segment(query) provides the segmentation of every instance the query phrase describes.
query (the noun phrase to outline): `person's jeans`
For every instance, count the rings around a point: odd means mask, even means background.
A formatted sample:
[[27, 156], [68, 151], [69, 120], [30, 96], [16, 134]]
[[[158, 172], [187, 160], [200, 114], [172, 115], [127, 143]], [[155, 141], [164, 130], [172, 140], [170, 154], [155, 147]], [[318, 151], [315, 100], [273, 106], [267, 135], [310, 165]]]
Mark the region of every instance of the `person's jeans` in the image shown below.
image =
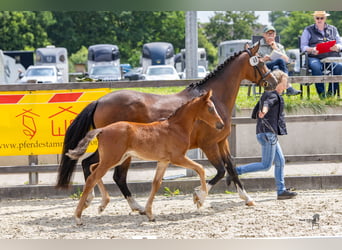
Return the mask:
[[266, 66], [271, 70], [279, 69], [280, 70], [287, 74], [288, 74], [288, 71], [285, 60], [281, 58], [280, 58], [278, 59], [277, 59], [273, 61], [266, 62]]
[[277, 189], [277, 195], [281, 194], [282, 192], [286, 190], [284, 178], [284, 173], [285, 159], [281, 148], [276, 135], [268, 132], [269, 133], [260, 133], [256, 135], [258, 141], [262, 147], [262, 162], [253, 163], [236, 167], [236, 171], [238, 175], [245, 174], [245, 173], [261, 171], [265, 171], [269, 170], [274, 162], [275, 166], [274, 172], [275, 178], [275, 182]]
[[[326, 95], [330, 96], [334, 96], [336, 94], [338, 87], [339, 89], [339, 84], [340, 83], [337, 82], [333, 83], [329, 83], [328, 91], [326, 94], [324, 83], [317, 83], [315, 84], [317, 93], [322, 98], [326, 97]], [[315, 76], [323, 75], [323, 63], [320, 62], [320, 59], [312, 57], [308, 57], [308, 65], [309, 67], [312, 71], [312, 75]], [[340, 63], [333, 63], [334, 71], [333, 69], [333, 74], [336, 75], [342, 75], [342, 64]], [[328, 70], [331, 70], [329, 66]]]

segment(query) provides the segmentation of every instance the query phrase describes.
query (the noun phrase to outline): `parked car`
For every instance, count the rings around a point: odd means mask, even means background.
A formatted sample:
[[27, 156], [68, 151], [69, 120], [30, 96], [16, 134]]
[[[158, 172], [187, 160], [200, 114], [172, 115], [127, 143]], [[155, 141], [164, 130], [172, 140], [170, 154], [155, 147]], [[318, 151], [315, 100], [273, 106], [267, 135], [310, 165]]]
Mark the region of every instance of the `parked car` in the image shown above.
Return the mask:
[[176, 70], [173, 66], [169, 65], [154, 65], [147, 67], [146, 73], [143, 76], [145, 80], [179, 80], [180, 78]]
[[126, 73], [124, 75], [124, 79], [133, 80], [141, 80], [143, 79], [142, 68], [143, 67], [138, 67], [140, 68], [135, 68], [130, 70]]
[[126, 73], [130, 71], [131, 69], [132, 71], [132, 66], [129, 64], [120, 64], [121, 71], [125, 74]]
[[20, 76], [19, 83], [61, 83], [63, 82], [62, 73], [58, 70], [56, 66], [38, 66], [34, 65], [36, 66], [29, 66], [26, 71], [26, 72], [21, 75]]
[[89, 78], [93, 79], [97, 81], [117, 81], [122, 79], [121, 74], [120, 67], [117, 67], [111, 64], [107, 64], [109, 65], [93, 65], [90, 70], [89, 74]]
[[[209, 73], [204, 66], [198, 65], [198, 73], [197, 78], [201, 78], [201, 79], [203, 78]], [[184, 79], [186, 79], [186, 69], [184, 69], [184, 70], [181, 74], [181, 78]]]

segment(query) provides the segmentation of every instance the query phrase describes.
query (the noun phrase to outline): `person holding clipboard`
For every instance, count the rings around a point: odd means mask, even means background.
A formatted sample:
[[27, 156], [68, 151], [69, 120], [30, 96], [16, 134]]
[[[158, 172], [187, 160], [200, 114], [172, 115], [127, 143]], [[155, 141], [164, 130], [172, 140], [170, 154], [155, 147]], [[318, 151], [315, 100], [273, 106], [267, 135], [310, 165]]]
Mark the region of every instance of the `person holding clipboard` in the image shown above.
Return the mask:
[[[286, 64], [289, 62], [289, 57], [287, 56], [283, 45], [275, 41], [276, 35], [276, 29], [272, 26], [265, 26], [263, 33], [263, 37], [260, 41], [260, 45], [259, 47], [258, 54], [261, 56], [267, 67], [271, 70], [279, 69], [288, 75], [288, 69]], [[301, 93], [301, 91], [294, 89], [290, 83], [286, 91], [286, 95], [297, 95]]]
[[[301, 36], [301, 51], [306, 51], [308, 54], [308, 66], [312, 71], [312, 75], [316, 76], [319, 75], [323, 75], [323, 65], [320, 60], [327, 57], [340, 57], [340, 54], [342, 46], [342, 41], [338, 31], [336, 27], [332, 25], [327, 24], [326, 20], [329, 15], [326, 11], [315, 11], [313, 14], [315, 21], [315, 23], [306, 27], [303, 32]], [[316, 90], [320, 98], [324, 98], [328, 96], [334, 96], [339, 88], [339, 82], [335, 83], [330, 83], [326, 93], [324, 83], [315, 83]], [[333, 75], [342, 75], [342, 63], [333, 63]]]

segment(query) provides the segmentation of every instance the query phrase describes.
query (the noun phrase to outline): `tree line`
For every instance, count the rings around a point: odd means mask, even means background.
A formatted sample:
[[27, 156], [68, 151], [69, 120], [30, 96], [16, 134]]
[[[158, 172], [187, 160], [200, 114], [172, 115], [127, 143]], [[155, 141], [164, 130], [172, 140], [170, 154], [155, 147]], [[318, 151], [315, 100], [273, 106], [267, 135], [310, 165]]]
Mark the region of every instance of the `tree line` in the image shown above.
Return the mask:
[[[80, 52], [84, 53], [87, 47], [94, 44], [107, 43], [118, 45], [123, 63], [129, 63], [134, 66], [139, 66], [139, 61], [143, 44], [156, 41], [163, 41], [172, 43], [176, 53], [185, 47], [185, 11], [180, 11], [0, 11], [0, 50], [31, 50], [53, 44], [58, 47], [66, 47], [70, 56]], [[217, 63], [217, 49], [220, 42], [229, 40], [242, 39], [250, 39], [253, 34], [261, 35], [263, 26], [258, 21], [254, 11], [221, 11], [215, 13], [210, 19], [208, 23], [199, 23], [198, 34], [199, 47], [204, 47], [208, 55], [209, 64], [215, 67]], [[305, 26], [313, 23], [312, 12], [298, 11], [274, 11], [269, 14], [271, 23], [275, 26], [285, 48], [298, 48], [298, 38]], [[331, 11], [327, 22], [335, 25], [341, 32], [342, 28], [342, 11]]]

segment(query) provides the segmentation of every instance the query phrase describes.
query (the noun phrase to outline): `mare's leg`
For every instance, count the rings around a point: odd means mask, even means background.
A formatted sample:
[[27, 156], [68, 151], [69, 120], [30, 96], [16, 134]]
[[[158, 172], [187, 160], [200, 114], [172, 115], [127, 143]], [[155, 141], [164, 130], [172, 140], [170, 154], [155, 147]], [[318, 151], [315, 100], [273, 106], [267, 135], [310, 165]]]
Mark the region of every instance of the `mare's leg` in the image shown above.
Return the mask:
[[151, 191], [147, 202], [145, 208], [145, 213], [147, 217], [148, 217], [150, 221], [155, 221], [154, 214], [153, 216], [152, 209], [152, 205], [155, 195], [159, 189], [161, 185], [162, 181], [162, 179], [169, 164], [168, 162], [158, 162], [156, 172], [153, 180], [152, 185]]
[[223, 159], [221, 156], [219, 148], [217, 143], [213, 143], [215, 144], [207, 145], [203, 145], [205, 146], [201, 148], [205, 154], [212, 165], [216, 168], [217, 172], [215, 176], [210, 180], [209, 181], [207, 185], [208, 187], [208, 191], [219, 181], [224, 177], [225, 173], [225, 168]]
[[[99, 156], [98, 151], [97, 149], [94, 153], [82, 160], [82, 167], [84, 175], [85, 181], [89, 177], [91, 173], [90, 166], [94, 164], [99, 162]], [[87, 198], [86, 205], [89, 206], [95, 196], [95, 193], [93, 189], [92, 192], [90, 192]]]
[[229, 143], [227, 139], [222, 141], [218, 143], [220, 150], [222, 157], [223, 155], [223, 160], [225, 164], [227, 172], [232, 179], [240, 197], [240, 198], [244, 200], [246, 205], [251, 206], [255, 205], [254, 201], [252, 199], [247, 193], [245, 190], [243, 185], [239, 178], [234, 166], [231, 156], [229, 148]]
[[77, 226], [82, 224], [81, 218], [82, 212], [86, 207], [86, 203], [88, 195], [93, 189], [94, 187], [98, 182], [104, 175], [110, 167], [110, 165], [107, 167], [103, 165], [99, 165], [94, 171], [87, 179], [83, 190], [83, 194], [80, 199], [77, 207], [75, 213], [75, 218]]
[[195, 190], [194, 197], [194, 202], [197, 206], [198, 208], [202, 206], [206, 197], [208, 193], [208, 189], [205, 178], [205, 171], [202, 165], [199, 164], [193, 161], [186, 156], [180, 156], [178, 157], [174, 157], [177, 159], [173, 159], [172, 162], [175, 165], [181, 166], [196, 171], [200, 178], [201, 185], [200, 190]]
[[115, 167], [113, 177], [114, 180], [127, 201], [132, 211], [137, 211], [141, 213], [144, 213], [144, 207], [143, 207], [137, 203], [135, 199], [133, 198], [131, 193], [129, 189], [128, 188], [126, 180], [127, 180], [127, 173], [130, 166], [131, 158], [132, 157], [128, 157], [120, 166]]

